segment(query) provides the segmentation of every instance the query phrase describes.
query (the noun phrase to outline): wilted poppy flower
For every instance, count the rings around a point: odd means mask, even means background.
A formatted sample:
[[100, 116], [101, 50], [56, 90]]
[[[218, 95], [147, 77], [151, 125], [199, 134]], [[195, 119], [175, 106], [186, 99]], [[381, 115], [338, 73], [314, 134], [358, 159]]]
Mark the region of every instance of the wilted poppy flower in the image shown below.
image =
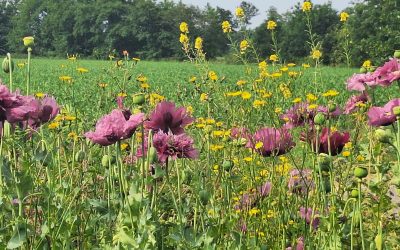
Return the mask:
[[319, 135], [318, 140], [316, 137], [316, 132], [313, 128], [306, 136], [303, 132], [301, 140], [307, 141], [312, 145], [314, 152], [319, 153], [331, 154], [333, 156], [340, 154], [344, 146], [350, 139], [350, 134], [347, 132], [342, 133], [337, 131], [333, 132], [327, 128], [323, 128]]
[[249, 141], [246, 146], [253, 149], [265, 157], [268, 156], [276, 156], [284, 154], [294, 147], [295, 143], [293, 142], [292, 137], [285, 128], [278, 129], [274, 128], [262, 128], [255, 133]]
[[373, 75], [377, 83], [382, 86], [388, 86], [392, 84], [395, 81], [400, 79], [400, 65], [399, 61], [395, 58], [393, 58], [382, 66], [377, 68], [374, 72]]
[[154, 131], [161, 131], [165, 133], [171, 133], [176, 135], [184, 133], [184, 127], [189, 124], [195, 120], [189, 116], [185, 108], [181, 107], [177, 108], [174, 103], [170, 102], [162, 101], [164, 102], [159, 103], [155, 109], [150, 116], [150, 120], [144, 123], [145, 127]]
[[11, 123], [15, 123], [24, 121], [28, 120], [32, 115], [33, 117], [38, 110], [39, 104], [39, 103], [34, 97], [30, 96], [28, 96], [16, 95], [16, 100], [12, 105], [7, 108], [6, 109], [6, 115], [7, 121]]
[[312, 123], [313, 120], [316, 113], [314, 109], [309, 109], [309, 104], [305, 102], [301, 102], [303, 103], [298, 103], [286, 111], [287, 112], [279, 117], [286, 122], [284, 126], [286, 127], [284, 128], [290, 129], [296, 127], [303, 126], [301, 125]]
[[318, 228], [320, 221], [319, 217], [318, 219], [318, 215], [317, 211], [313, 211], [312, 208], [310, 208], [300, 207], [299, 211], [300, 213], [300, 217], [304, 219], [306, 219], [305, 220], [307, 224], [311, 224], [314, 230], [315, 230]]
[[35, 107], [35, 111], [31, 113], [29, 118], [28, 123], [31, 128], [36, 129], [42, 124], [48, 122], [52, 120], [56, 117], [59, 112], [59, 107], [57, 104], [55, 99], [51, 97], [46, 97], [41, 100], [42, 101], [35, 100], [35, 102], [32, 102], [32, 106]]
[[371, 87], [377, 85], [376, 81], [375, 83], [375, 78], [371, 73], [368, 73], [364, 74], [355, 74], [347, 80], [347, 88], [348, 90], [365, 91], [366, 89], [366, 85]]
[[193, 159], [198, 157], [198, 152], [193, 146], [193, 139], [188, 136], [184, 134], [175, 135], [171, 133], [166, 134], [162, 131], [160, 131], [154, 135], [153, 140], [153, 145], [157, 151], [158, 158], [160, 162], [166, 162], [168, 158], [174, 159], [181, 158], [186, 158]]
[[354, 96], [356, 95], [354, 95], [350, 97], [346, 103], [345, 108], [344, 114], [349, 114], [356, 110], [359, 104], [368, 102], [370, 98], [366, 92], [364, 92], [360, 95]]
[[300, 194], [306, 194], [310, 189], [314, 187], [314, 183], [312, 179], [312, 171], [309, 169], [303, 169], [301, 170], [295, 169], [290, 172], [290, 177], [288, 182], [288, 186], [289, 190], [293, 193]]
[[90, 131], [90, 132], [85, 133], [85, 137], [89, 139], [93, 142], [102, 146], [105, 146], [113, 144], [118, 141], [131, 137], [134, 132], [139, 125], [143, 122], [144, 114], [140, 113], [133, 115], [130, 114], [130, 112], [122, 111], [118, 109], [114, 109], [110, 114], [104, 116], [96, 123], [96, 127], [94, 132]]
[[382, 126], [386, 126], [390, 125], [396, 121], [396, 115], [394, 115], [393, 110], [394, 107], [400, 106], [400, 98], [396, 99], [394, 99], [390, 101], [382, 107], [371, 107], [368, 112], [367, 114], [369, 119], [369, 123], [371, 126], [375, 126], [377, 127]]

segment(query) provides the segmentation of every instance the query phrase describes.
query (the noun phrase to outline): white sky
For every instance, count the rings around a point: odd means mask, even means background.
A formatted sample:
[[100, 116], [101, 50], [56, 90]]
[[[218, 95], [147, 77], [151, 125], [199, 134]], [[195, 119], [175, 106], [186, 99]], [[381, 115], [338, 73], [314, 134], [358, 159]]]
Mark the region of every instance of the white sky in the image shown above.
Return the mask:
[[[279, 13], [284, 13], [299, 2], [303, 2], [303, 0], [247, 0], [247, 2], [250, 2], [256, 6], [259, 10], [259, 15], [255, 17], [251, 20], [252, 24], [251, 26], [253, 27], [257, 26], [262, 23], [262, 21], [266, 19], [266, 11], [272, 6], [276, 7]], [[231, 10], [233, 14], [235, 9], [235, 8], [239, 6], [242, 0], [181, 0], [183, 3], [203, 7], [208, 3], [215, 7], [216, 6]], [[312, 0], [312, 4], [319, 4], [331, 2], [333, 7], [337, 10], [340, 11], [349, 6], [354, 1], [350, 0]], [[179, 2], [179, 0], [174, 0], [175, 2]]]

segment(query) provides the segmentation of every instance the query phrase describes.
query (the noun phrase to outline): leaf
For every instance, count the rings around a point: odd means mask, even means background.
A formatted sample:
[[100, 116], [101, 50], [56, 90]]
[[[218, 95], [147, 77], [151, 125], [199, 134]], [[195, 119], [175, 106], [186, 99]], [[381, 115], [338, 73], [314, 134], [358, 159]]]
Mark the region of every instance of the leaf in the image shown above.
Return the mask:
[[15, 231], [13, 236], [12, 237], [9, 241], [7, 245], [7, 249], [14, 249], [19, 247], [22, 246], [27, 239], [26, 228], [22, 226], [23, 227], [18, 227], [18, 230]]

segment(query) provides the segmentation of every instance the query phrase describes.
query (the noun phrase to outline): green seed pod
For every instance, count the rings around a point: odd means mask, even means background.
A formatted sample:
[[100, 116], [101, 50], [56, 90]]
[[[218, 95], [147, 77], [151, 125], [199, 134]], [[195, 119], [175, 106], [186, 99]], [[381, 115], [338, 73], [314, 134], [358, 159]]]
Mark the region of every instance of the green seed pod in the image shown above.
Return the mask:
[[315, 117], [314, 118], [314, 123], [317, 125], [323, 125], [325, 123], [326, 119], [324, 114], [322, 113], [317, 113]]
[[368, 175], [368, 170], [366, 168], [362, 167], [356, 167], [354, 170], [354, 176], [361, 179], [364, 178]]
[[201, 190], [199, 193], [199, 197], [201, 202], [204, 206], [207, 205], [208, 201], [209, 203], [210, 196], [209, 192], [205, 190]]
[[133, 95], [132, 100], [133, 104], [140, 105], [144, 104], [145, 102], [145, 95], [141, 93], [139, 94], [137, 94]]
[[374, 240], [376, 247], [377, 250], [382, 250], [383, 243], [382, 239], [382, 235], [381, 234], [377, 234]]
[[[8, 57], [5, 57], [2, 63], [2, 68], [5, 73], [9, 73], [10, 71], [10, 65], [9, 61], [10, 62]], [[14, 71], [14, 63], [11, 59], [11, 70]]]
[[86, 153], [82, 150], [78, 151], [75, 155], [75, 161], [77, 162], [81, 162], [85, 159], [86, 155]]
[[388, 129], [382, 129], [380, 128], [375, 131], [375, 135], [378, 141], [382, 143], [390, 143], [392, 138], [392, 135], [390, 130]]
[[365, 67], [361, 67], [359, 71], [359, 72], [365, 74], [363, 73], [367, 73], [367, 69]]
[[350, 194], [352, 198], [358, 198], [359, 194], [358, 189], [354, 188], [355, 189], [352, 189]]
[[224, 160], [222, 165], [224, 170], [228, 172], [233, 168], [234, 164], [232, 161], [228, 160]]
[[395, 50], [394, 54], [394, 58], [400, 59], [400, 50]]
[[335, 112], [337, 108], [336, 104], [332, 103], [330, 103], [329, 105], [328, 103], [328, 108], [330, 113], [331, 113]]
[[109, 161], [110, 163], [110, 164], [114, 164], [116, 161], [115, 157], [107, 155], [103, 155], [102, 160], [102, 166], [104, 167], [108, 167], [109, 165]]

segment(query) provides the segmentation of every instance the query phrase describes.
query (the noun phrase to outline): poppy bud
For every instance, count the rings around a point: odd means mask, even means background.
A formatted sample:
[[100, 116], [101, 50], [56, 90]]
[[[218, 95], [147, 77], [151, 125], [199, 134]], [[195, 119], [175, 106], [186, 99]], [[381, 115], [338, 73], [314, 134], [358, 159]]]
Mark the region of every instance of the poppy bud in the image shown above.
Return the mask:
[[148, 150], [150, 164], [152, 164], [158, 161], [157, 151], [156, 151], [155, 147], [152, 146], [149, 148], [149, 152]]
[[[9, 73], [10, 71], [10, 62], [8, 57], [5, 57], [2, 64], [2, 68], [5, 73]], [[15, 62], [11, 61], [11, 71], [15, 70], [14, 69], [14, 63]]]
[[328, 103], [328, 108], [330, 113], [331, 113], [335, 112], [337, 108], [336, 104], [332, 103], [330, 103], [329, 105]]
[[358, 198], [359, 194], [358, 189], [355, 189], [355, 188], [351, 190], [351, 197], [354, 198]]
[[361, 67], [359, 71], [359, 72], [363, 74], [366, 73], [367, 73], [367, 69], [365, 67]]
[[224, 160], [223, 164], [222, 165], [225, 171], [229, 171], [228, 172], [233, 168], [234, 164], [232, 161], [228, 160]]
[[392, 138], [392, 135], [390, 130], [388, 129], [382, 129], [380, 128], [375, 131], [375, 135], [378, 141], [382, 143], [390, 143]]
[[30, 36], [26, 37], [25, 38], [24, 36], [23, 41], [25, 47], [30, 47], [34, 45], [34, 37]]
[[326, 121], [325, 116], [323, 113], [317, 113], [315, 117], [314, 118], [314, 123], [317, 125], [323, 125], [325, 122]]
[[75, 154], [75, 161], [78, 162], [82, 162], [84, 160], [86, 155], [84, 151], [81, 150], [79, 151]]
[[210, 198], [210, 195], [208, 191], [204, 190], [203, 190], [199, 192], [199, 196], [200, 200], [203, 205], [207, 205], [208, 202]]
[[366, 168], [362, 167], [356, 167], [354, 170], [354, 176], [356, 176], [356, 177], [361, 179], [366, 177], [368, 174], [368, 170]]
[[102, 160], [102, 166], [104, 167], [108, 167], [110, 162], [110, 164], [116, 163], [115, 162], [115, 158], [111, 156], [107, 155], [103, 155]]
[[400, 50], [395, 50], [394, 54], [394, 58], [400, 59]]
[[144, 94], [140, 93], [141, 94], [137, 94], [133, 95], [132, 100], [133, 104], [140, 105], [141, 105], [145, 102], [145, 98]]

